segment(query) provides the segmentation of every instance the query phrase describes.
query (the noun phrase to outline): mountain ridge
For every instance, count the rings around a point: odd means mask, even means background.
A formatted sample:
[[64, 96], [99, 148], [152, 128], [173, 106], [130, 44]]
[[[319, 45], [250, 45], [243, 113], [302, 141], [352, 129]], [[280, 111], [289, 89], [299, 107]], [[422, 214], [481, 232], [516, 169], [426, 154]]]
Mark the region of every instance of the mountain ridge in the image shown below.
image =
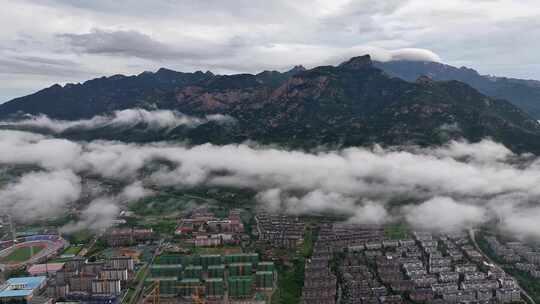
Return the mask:
[[[210, 142], [222, 144], [254, 140], [263, 143], [274, 143], [307, 148], [321, 145], [352, 146], [375, 144], [396, 145], [408, 144], [423, 145], [437, 145], [452, 139], [465, 139], [473, 142], [489, 137], [501, 142], [516, 151], [540, 153], [540, 124], [526, 113], [506, 100], [488, 97], [467, 84], [455, 80], [437, 81], [427, 77], [418, 77], [414, 82], [401, 79], [380, 68], [367, 55], [354, 57], [338, 66], [321, 66], [310, 69], [296, 67], [287, 72], [266, 71], [256, 74], [217, 75], [208, 72], [183, 73], [162, 69], [155, 73], [143, 73], [135, 76], [99, 78], [74, 86], [54, 87], [0, 106], [0, 116], [9, 117], [21, 109], [26, 113], [38, 114], [40, 109], [46, 108], [50, 117], [64, 119], [86, 118], [115, 110], [138, 107], [148, 109], [169, 109], [196, 116], [222, 114], [234, 117], [237, 121], [236, 125], [224, 127], [215, 123], [209, 123], [193, 128], [178, 127], [164, 134], [154, 132], [150, 135], [135, 129], [120, 133], [107, 130], [84, 134], [70, 129], [70, 137], [142, 140], [188, 140], [196, 144]], [[50, 103], [42, 98], [56, 95], [56, 101]], [[84, 100], [73, 100], [82, 94]], [[73, 106], [80, 112], [71, 112]]]
[[473, 69], [466, 67], [456, 67], [442, 63], [423, 61], [399, 61], [379, 62], [375, 61], [373, 65], [386, 71], [389, 75], [409, 81], [413, 81], [422, 75], [426, 75], [437, 81], [456, 80], [467, 83], [484, 94], [492, 97], [506, 99], [524, 110], [536, 119], [540, 119], [540, 81], [527, 79], [522, 79], [484, 75]]

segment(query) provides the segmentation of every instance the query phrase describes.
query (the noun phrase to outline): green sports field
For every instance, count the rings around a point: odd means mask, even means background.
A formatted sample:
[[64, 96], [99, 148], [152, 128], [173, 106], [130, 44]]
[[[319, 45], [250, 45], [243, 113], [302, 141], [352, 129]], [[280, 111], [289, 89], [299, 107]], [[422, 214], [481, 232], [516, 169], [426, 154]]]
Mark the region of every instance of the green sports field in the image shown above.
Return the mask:
[[40, 252], [43, 248], [39, 246], [33, 246], [29, 247], [25, 247], [17, 248], [4, 258], [2, 260], [7, 263], [16, 263], [23, 262], [27, 260], [33, 255], [35, 255]]

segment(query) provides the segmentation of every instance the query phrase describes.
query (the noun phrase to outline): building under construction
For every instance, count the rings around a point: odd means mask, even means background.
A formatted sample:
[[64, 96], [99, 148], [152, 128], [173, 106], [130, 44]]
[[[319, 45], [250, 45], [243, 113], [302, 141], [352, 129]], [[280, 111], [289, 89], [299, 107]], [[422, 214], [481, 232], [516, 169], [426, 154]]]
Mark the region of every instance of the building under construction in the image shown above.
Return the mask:
[[233, 254], [229, 255], [163, 255], [156, 258], [154, 264], [150, 266], [150, 277], [146, 280], [154, 286], [152, 293], [146, 296], [154, 303], [157, 293], [160, 301], [224, 303], [231, 302], [253, 303], [258, 302], [273, 291], [275, 285], [276, 275], [274, 264], [270, 262], [260, 262], [258, 254]]

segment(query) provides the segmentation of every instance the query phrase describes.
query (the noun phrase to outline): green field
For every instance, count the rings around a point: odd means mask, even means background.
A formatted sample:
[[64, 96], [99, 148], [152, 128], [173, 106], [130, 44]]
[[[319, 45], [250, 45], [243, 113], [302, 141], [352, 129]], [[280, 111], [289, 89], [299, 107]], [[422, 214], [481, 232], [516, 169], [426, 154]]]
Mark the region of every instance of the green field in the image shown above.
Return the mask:
[[312, 255], [314, 238], [313, 240], [313, 231], [307, 229], [304, 236], [304, 241], [303, 245], [292, 261], [292, 265], [284, 266], [286, 265], [277, 264], [278, 274], [278, 288], [272, 296], [271, 301], [272, 304], [292, 304], [299, 303], [302, 295], [302, 291], [304, 283], [304, 274], [305, 260]]
[[40, 252], [43, 248], [38, 246], [33, 246], [29, 247], [25, 247], [17, 248], [10, 253], [9, 255], [4, 258], [3, 259], [4, 262], [10, 262], [14, 263], [23, 262], [29, 259], [32, 255], [33, 254], [34, 255]]
[[82, 249], [82, 247], [80, 246], [70, 246], [70, 247], [66, 249], [63, 253], [64, 254], [70, 254], [77, 255]]

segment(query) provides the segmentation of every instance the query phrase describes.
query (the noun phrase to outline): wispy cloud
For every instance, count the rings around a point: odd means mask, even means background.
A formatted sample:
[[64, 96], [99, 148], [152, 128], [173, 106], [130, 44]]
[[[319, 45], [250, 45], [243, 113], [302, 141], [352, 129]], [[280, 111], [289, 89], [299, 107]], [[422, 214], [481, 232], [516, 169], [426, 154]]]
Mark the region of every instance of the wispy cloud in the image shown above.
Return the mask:
[[115, 111], [110, 115], [98, 115], [90, 119], [74, 120], [73, 121], [52, 119], [44, 115], [33, 116], [31, 115], [27, 118], [19, 120], [0, 121], [0, 125], [13, 126], [25, 128], [33, 128], [49, 130], [55, 133], [61, 133], [67, 130], [89, 130], [107, 127], [116, 128], [130, 128], [143, 123], [148, 129], [160, 130], [158, 129], [172, 129], [180, 126], [195, 127], [208, 122], [227, 123], [234, 123], [235, 119], [229, 116], [219, 114], [207, 115], [201, 118], [185, 115], [176, 111], [166, 110], [157, 110], [151, 111], [135, 108], [137, 109], [130, 109]]

